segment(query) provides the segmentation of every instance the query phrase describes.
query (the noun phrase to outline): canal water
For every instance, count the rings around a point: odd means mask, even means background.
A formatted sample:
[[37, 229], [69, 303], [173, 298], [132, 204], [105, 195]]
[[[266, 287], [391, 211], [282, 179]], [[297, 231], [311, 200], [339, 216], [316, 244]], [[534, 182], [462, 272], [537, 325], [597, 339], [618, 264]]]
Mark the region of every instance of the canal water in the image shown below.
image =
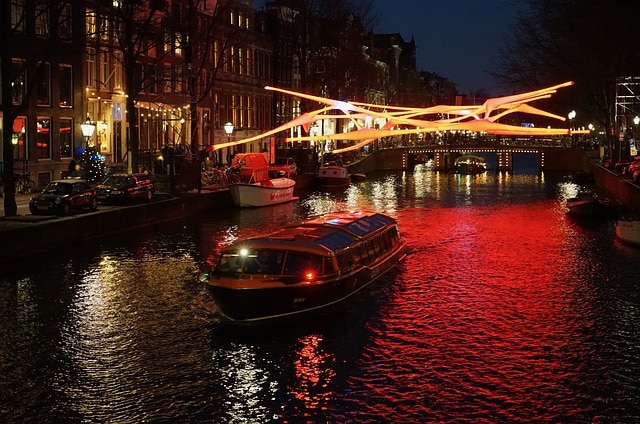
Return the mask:
[[[640, 250], [615, 241], [613, 221], [577, 222], [565, 213], [564, 200], [579, 188], [562, 174], [539, 174], [534, 162], [517, 157], [514, 172], [463, 176], [440, 173], [420, 164], [413, 172], [376, 174], [340, 193], [304, 192], [296, 202], [260, 209], [222, 208], [205, 216], [76, 247], [4, 269], [0, 280], [0, 421], [10, 423], [137, 423], [141, 422], [224, 423], [463, 423], [574, 422], [629, 423], [640, 422]], [[197, 278], [214, 258], [216, 249], [242, 237], [273, 230], [284, 224], [333, 210], [372, 209], [395, 216], [408, 244], [409, 255], [398, 267], [346, 302], [318, 312], [263, 323], [233, 324], [218, 317], [214, 302]]]

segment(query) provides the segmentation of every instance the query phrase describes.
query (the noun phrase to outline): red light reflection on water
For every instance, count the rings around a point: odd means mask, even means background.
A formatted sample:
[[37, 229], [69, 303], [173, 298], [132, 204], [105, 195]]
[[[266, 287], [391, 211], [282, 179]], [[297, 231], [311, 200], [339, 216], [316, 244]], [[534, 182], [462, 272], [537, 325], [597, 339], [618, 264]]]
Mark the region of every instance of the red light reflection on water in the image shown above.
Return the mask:
[[399, 225], [408, 242], [410, 254], [401, 266], [402, 281], [396, 281], [389, 302], [381, 312], [384, 323], [371, 328], [380, 343], [370, 347], [362, 361], [364, 368], [386, 369], [404, 383], [394, 388], [371, 381], [359, 381], [388, 404], [389, 397], [406, 398], [406, 391], [414, 391], [422, 397], [425, 409], [416, 415], [395, 418], [414, 419], [435, 413], [436, 419], [446, 419], [447, 410], [459, 408], [481, 411], [495, 410], [497, 404], [504, 408], [506, 422], [518, 418], [518, 406], [525, 402], [534, 410], [546, 411], [545, 399], [571, 396], [571, 380], [578, 377], [566, 364], [590, 353], [584, 351], [584, 327], [593, 313], [584, 301], [585, 294], [573, 295], [576, 290], [589, 290], [589, 287], [576, 287], [580, 272], [585, 272], [579, 251], [575, 250], [576, 240], [581, 238], [580, 228], [572, 225], [560, 208], [549, 201], [536, 204], [440, 209], [431, 211], [411, 209], [398, 211]]
[[316, 410], [319, 406], [324, 404], [332, 395], [332, 382], [336, 375], [333, 364], [335, 357], [331, 354], [324, 351], [321, 349], [322, 336], [310, 334], [298, 340], [301, 345], [297, 353], [294, 365], [298, 386], [290, 388], [290, 393], [297, 399], [303, 402], [307, 410]]

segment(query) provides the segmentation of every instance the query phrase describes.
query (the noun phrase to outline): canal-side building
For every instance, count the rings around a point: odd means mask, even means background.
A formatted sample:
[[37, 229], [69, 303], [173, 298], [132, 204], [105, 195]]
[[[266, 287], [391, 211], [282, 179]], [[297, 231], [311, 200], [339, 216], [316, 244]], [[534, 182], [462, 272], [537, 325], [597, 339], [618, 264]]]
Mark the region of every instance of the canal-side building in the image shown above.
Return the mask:
[[[37, 187], [42, 187], [52, 180], [65, 175], [77, 149], [82, 147], [83, 139], [79, 125], [84, 119], [84, 99], [80, 89], [83, 85], [83, 60], [84, 8], [81, 2], [60, 1], [34, 2], [23, 0], [10, 0], [8, 19], [3, 20], [5, 38], [1, 41], [9, 53], [11, 71], [2, 78], [12, 78], [11, 109], [17, 113], [10, 128], [0, 128], [1, 132], [11, 131], [15, 174], [29, 172]], [[4, 162], [3, 153], [0, 151], [0, 161]], [[2, 110], [8, 110], [9, 106], [5, 105]]]
[[[216, 144], [257, 135], [273, 127], [272, 94], [265, 91], [264, 86], [272, 82], [272, 41], [263, 26], [255, 27], [255, 14], [252, 0], [212, 1], [197, 2], [197, 10], [188, 9], [193, 2], [178, 0], [160, 2], [149, 0], [135, 3], [141, 12], [146, 7], [159, 7], [147, 16], [155, 16], [143, 30], [138, 21], [132, 24], [143, 36], [134, 44], [127, 44], [122, 33], [124, 19], [136, 19], [121, 13], [124, 2], [94, 0], [72, 1], [42, 1], [12, 0], [7, 7], [9, 31], [3, 42], [9, 50], [13, 73], [12, 106], [19, 112], [11, 128], [4, 129], [12, 132], [16, 174], [29, 171], [38, 188], [71, 172], [72, 161], [79, 158], [86, 148], [96, 149], [107, 165], [126, 165], [129, 161], [131, 132], [137, 133], [142, 164], [151, 171], [166, 146], [178, 147], [188, 156], [195, 158], [205, 153], [212, 155]], [[132, 95], [135, 99], [136, 126], [132, 126], [127, 116], [126, 102]], [[250, 144], [236, 147], [241, 151], [259, 151], [269, 141], [259, 140]], [[139, 87], [127, 87], [126, 71], [132, 67]], [[134, 65], [127, 67], [127, 47], [135, 50]], [[221, 163], [234, 150], [230, 148], [215, 155]], [[85, 123], [93, 127], [92, 135], [84, 137], [81, 127]], [[234, 126], [230, 133], [225, 132], [225, 124]]]

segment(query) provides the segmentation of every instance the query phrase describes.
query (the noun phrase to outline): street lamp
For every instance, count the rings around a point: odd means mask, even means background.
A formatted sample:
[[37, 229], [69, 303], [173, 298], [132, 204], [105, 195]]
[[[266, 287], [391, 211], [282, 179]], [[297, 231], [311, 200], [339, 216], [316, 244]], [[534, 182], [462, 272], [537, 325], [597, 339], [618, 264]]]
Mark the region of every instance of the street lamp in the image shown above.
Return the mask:
[[95, 123], [92, 123], [89, 116], [87, 115], [86, 121], [84, 122], [80, 125], [81, 127], [82, 133], [85, 138], [85, 147], [86, 149], [89, 145], [89, 140], [93, 135], [96, 127]]
[[[228, 142], [230, 142], [230, 139], [234, 129], [234, 127], [233, 123], [229, 122], [227, 122], [223, 127], [226, 134], [227, 134], [228, 138]], [[227, 159], [228, 165], [231, 165], [231, 161], [230, 158], [234, 156], [230, 156], [229, 151], [229, 147], [227, 147]]]
[[573, 129], [572, 120], [575, 119], [576, 115], [575, 109], [568, 113], [569, 125], [569, 129], [571, 130]]
[[230, 138], [234, 130], [234, 126], [231, 122], [227, 122], [224, 126], [224, 130], [228, 137], [228, 141], [230, 141]]

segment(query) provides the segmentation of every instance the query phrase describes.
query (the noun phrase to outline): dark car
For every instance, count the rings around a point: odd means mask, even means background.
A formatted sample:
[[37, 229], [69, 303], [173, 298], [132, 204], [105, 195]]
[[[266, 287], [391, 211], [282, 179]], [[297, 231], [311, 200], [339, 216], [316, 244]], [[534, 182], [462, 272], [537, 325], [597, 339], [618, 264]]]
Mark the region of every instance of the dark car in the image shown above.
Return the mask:
[[92, 211], [98, 209], [98, 201], [95, 190], [84, 180], [76, 179], [68, 179], [50, 182], [41, 193], [31, 198], [29, 202], [29, 209], [32, 214], [47, 214], [68, 215], [71, 211], [86, 208]]
[[124, 203], [137, 200], [143, 200], [150, 201], [155, 191], [154, 184], [148, 174], [141, 173], [135, 174], [112, 174], [106, 177], [101, 183], [96, 186], [96, 194], [100, 202], [119, 203]]

